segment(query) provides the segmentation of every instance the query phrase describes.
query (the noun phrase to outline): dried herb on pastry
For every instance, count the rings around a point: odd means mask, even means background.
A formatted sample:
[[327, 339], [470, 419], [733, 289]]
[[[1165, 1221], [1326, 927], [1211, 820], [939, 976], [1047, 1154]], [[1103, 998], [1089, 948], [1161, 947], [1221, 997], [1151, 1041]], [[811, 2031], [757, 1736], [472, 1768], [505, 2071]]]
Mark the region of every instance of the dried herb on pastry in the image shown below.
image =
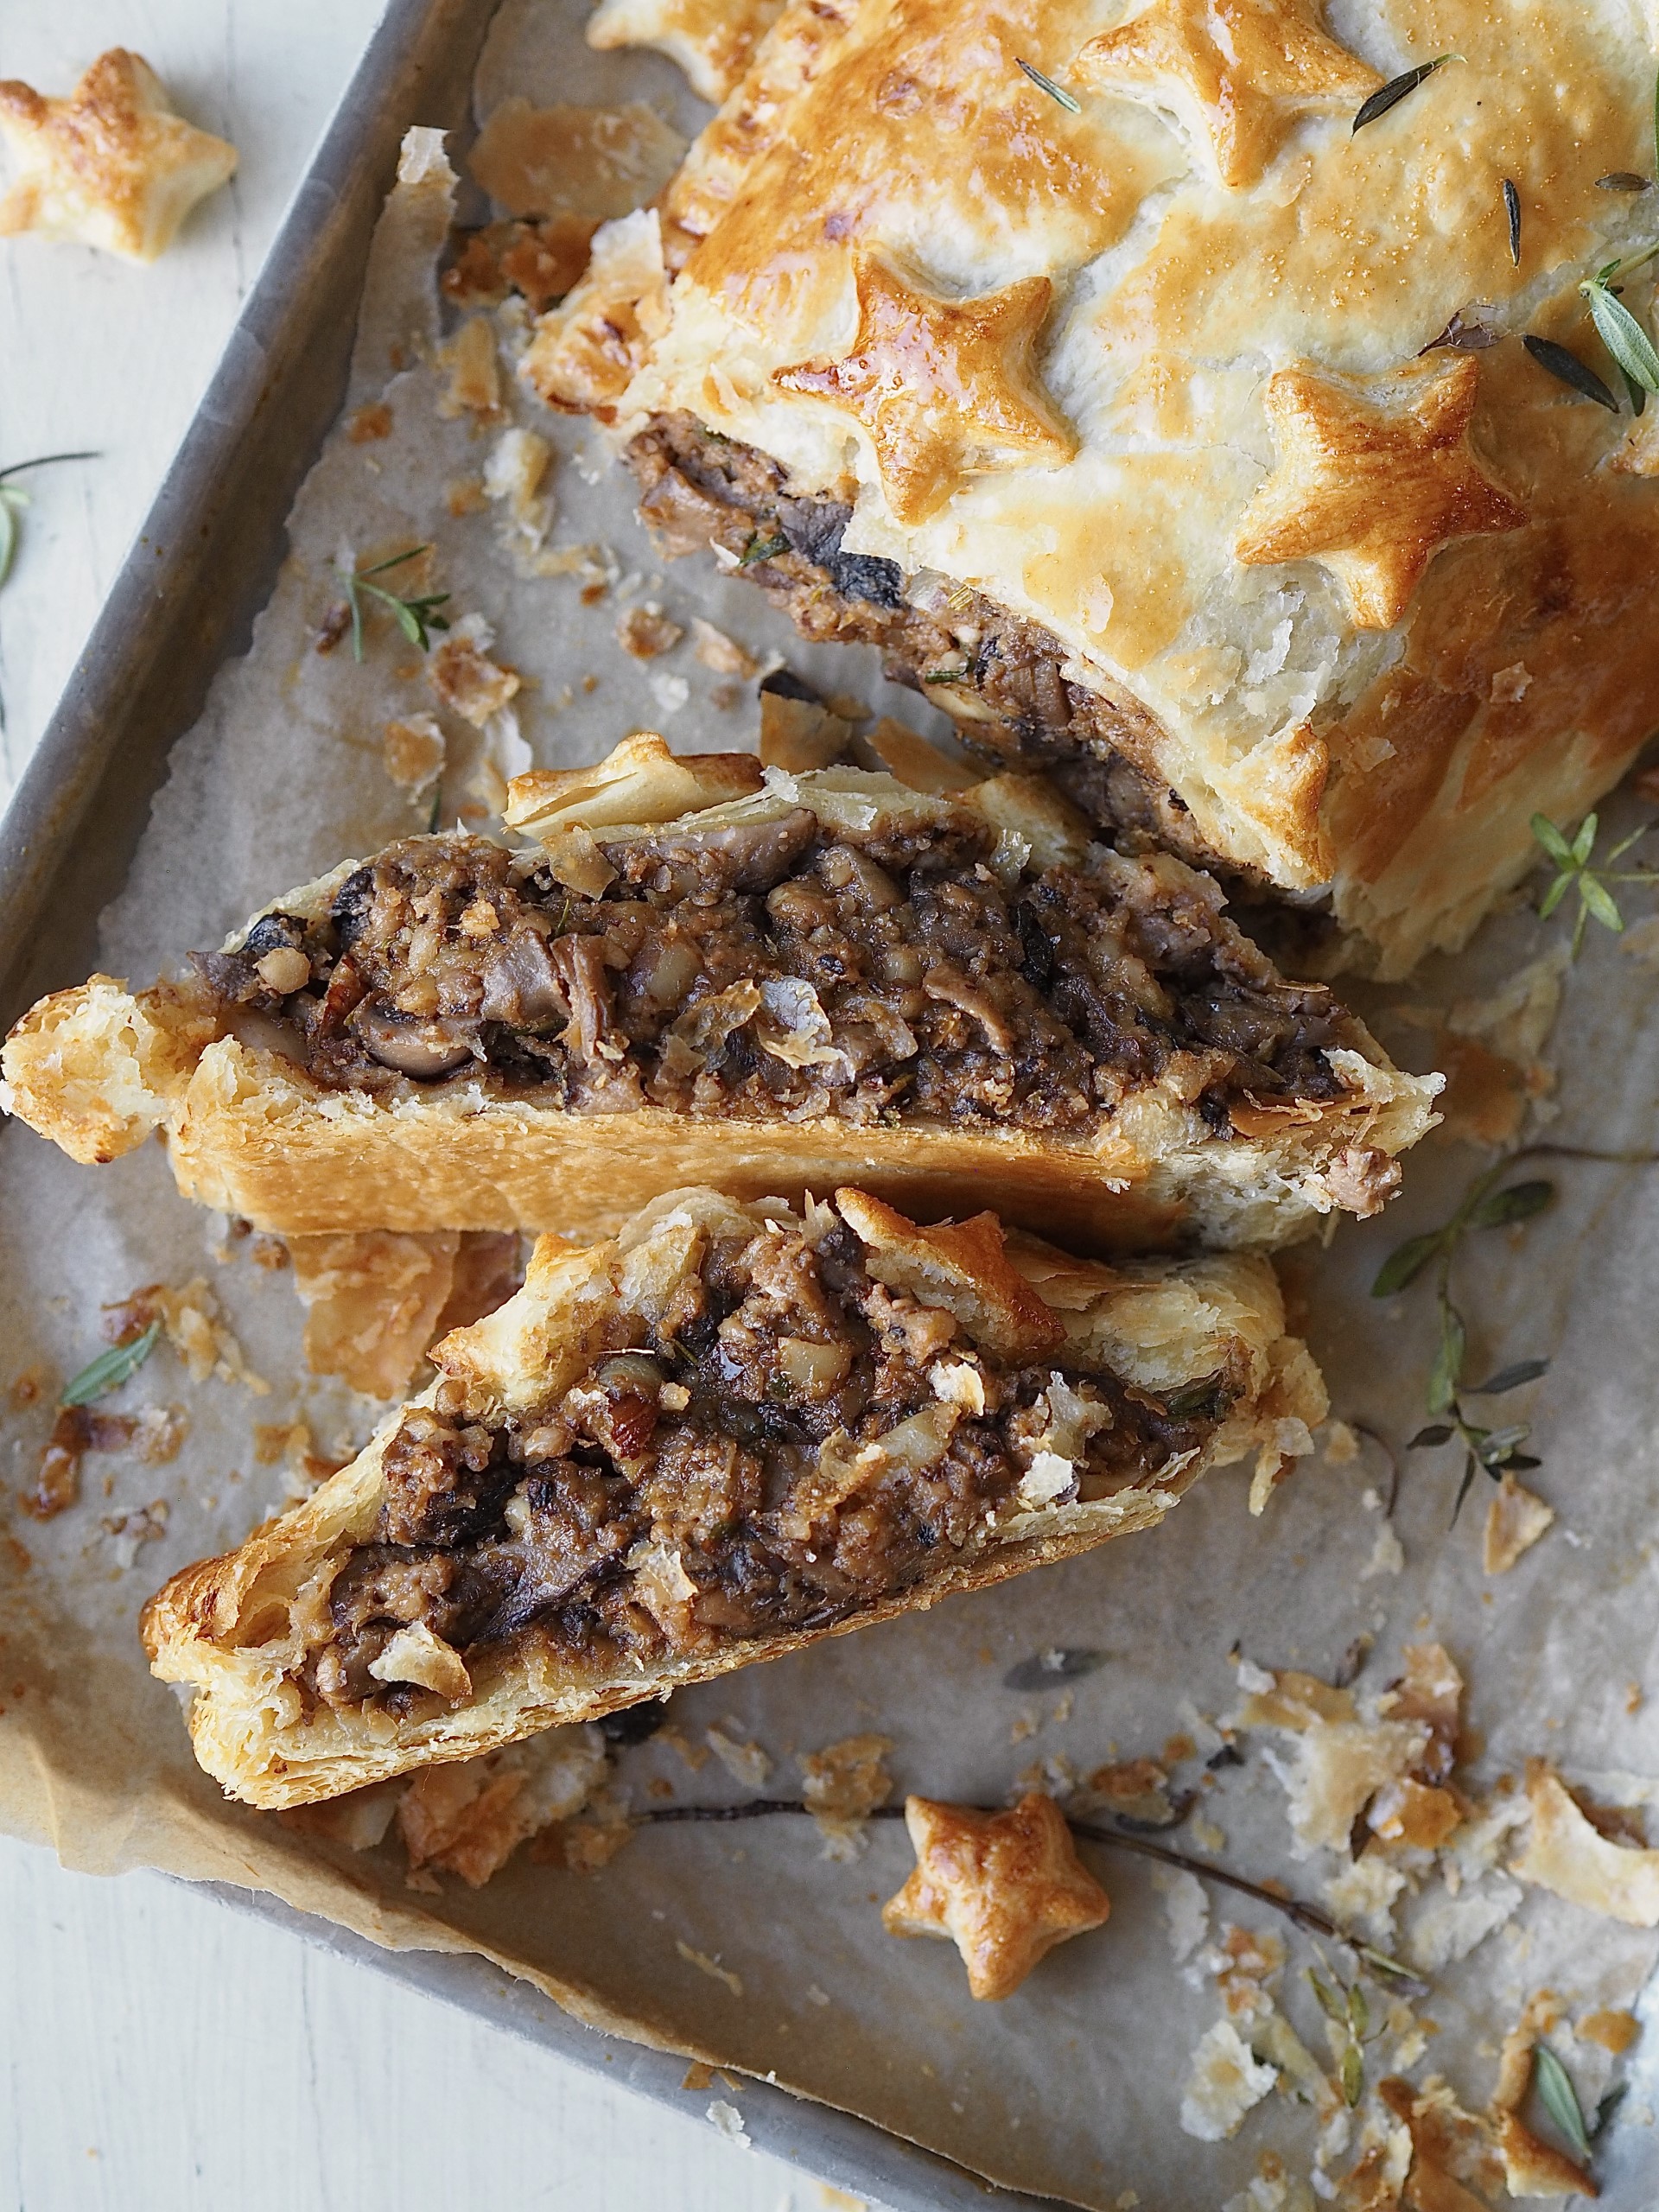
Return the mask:
[[610, 1242], [581, 1251], [543, 1239], [519, 1294], [435, 1351], [441, 1379], [388, 1421], [359, 1458], [234, 1553], [178, 1574], [146, 1609], [143, 1636], [156, 1674], [197, 1690], [189, 1720], [198, 1758], [230, 1792], [261, 1806], [294, 1805], [609, 1712], [1156, 1524], [1205, 1467], [1255, 1453], [1258, 1503], [1325, 1412], [1325, 1389], [1303, 1344], [1287, 1336], [1271, 1264], [1255, 1255], [1090, 1263], [1005, 1234], [993, 1215], [927, 1230], [855, 1188], [796, 1213], [775, 1199], [745, 1205], [704, 1188], [659, 1198]]
[[[982, 0], [792, 0], [657, 206], [601, 231], [584, 282], [541, 321], [524, 373], [545, 399], [613, 424], [665, 550], [706, 550], [770, 592], [810, 636], [872, 642], [982, 745], [1140, 778], [1192, 848], [1295, 893], [1325, 894], [1356, 954], [1397, 975], [1430, 947], [1453, 947], [1534, 859], [1529, 818], [1574, 821], [1621, 773], [1659, 718], [1659, 671], [1647, 649], [1643, 599], [1659, 543], [1654, 413], [1634, 420], [1580, 287], [1617, 260], [1624, 307], [1646, 328], [1659, 196], [1599, 189], [1609, 171], [1652, 169], [1654, 60], [1648, 28], [1622, 7], [1528, 11], [1523, 63], [1506, 19], [1469, 5], [1431, 23], [1417, 11], [1265, 0], [1225, 10], [1155, 0], [1102, 31], [1096, 10], [1041, 0], [1012, 16]], [[1386, 105], [1370, 98], [1444, 47], [1457, 55]]]
[[1324, 985], [1287, 982], [1226, 918], [1214, 882], [1156, 852], [1129, 857], [1090, 841], [1084, 821], [1037, 780], [1005, 776], [948, 797], [857, 769], [785, 772], [745, 755], [671, 756], [658, 737], [633, 737], [594, 769], [527, 774], [514, 784], [507, 822], [533, 842], [518, 854], [478, 836], [415, 836], [285, 897], [176, 984], [133, 995], [105, 977], [41, 1002], [12, 1033], [3, 1059], [13, 1110], [82, 1160], [111, 1159], [161, 1127], [181, 1185], [197, 1198], [283, 1232], [528, 1228], [604, 1235], [653, 1192], [709, 1179], [744, 1198], [861, 1184], [932, 1217], [991, 1204], [1023, 1225], [1100, 1243], [1284, 1242], [1332, 1210], [1374, 1212], [1399, 1179], [1395, 1154], [1428, 1127], [1436, 1079], [1402, 1075]]

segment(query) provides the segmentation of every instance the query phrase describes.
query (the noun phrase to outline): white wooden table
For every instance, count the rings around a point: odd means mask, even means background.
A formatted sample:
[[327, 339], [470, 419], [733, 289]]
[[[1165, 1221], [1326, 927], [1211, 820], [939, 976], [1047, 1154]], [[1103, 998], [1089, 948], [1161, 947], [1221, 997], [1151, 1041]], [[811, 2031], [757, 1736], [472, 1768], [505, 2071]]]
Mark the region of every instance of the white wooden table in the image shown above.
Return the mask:
[[[0, 1840], [0, 2212], [423, 2212], [567, 2206], [600, 2212], [777, 2212], [850, 2201], [718, 2137], [692, 2096], [683, 2118], [562, 2068], [540, 2053], [171, 1883], [142, 1874], [104, 1883], [66, 1873], [43, 1853]], [[122, 558], [166, 470], [308, 156], [379, 11], [379, 0], [35, 0], [0, 11], [0, 75], [61, 94], [99, 50], [122, 43], [146, 55], [191, 119], [235, 141], [242, 164], [232, 188], [196, 213], [175, 249], [149, 270], [30, 238], [0, 242], [0, 466], [60, 450], [92, 447], [102, 457], [26, 479], [34, 493], [13, 577], [0, 594], [0, 801], [38, 740]]]

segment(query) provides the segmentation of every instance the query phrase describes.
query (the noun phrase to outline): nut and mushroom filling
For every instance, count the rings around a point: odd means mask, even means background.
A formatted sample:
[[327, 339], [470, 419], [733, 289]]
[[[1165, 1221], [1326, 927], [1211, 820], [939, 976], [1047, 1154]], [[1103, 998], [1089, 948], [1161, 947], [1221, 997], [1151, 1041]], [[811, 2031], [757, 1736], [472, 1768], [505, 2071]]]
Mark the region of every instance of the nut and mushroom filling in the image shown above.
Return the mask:
[[385, 1452], [383, 1497], [370, 1540], [341, 1556], [310, 1611], [302, 1682], [324, 1703], [408, 1712], [489, 1654], [535, 1643], [562, 1662], [604, 1668], [674, 1659], [736, 1640], [825, 1628], [943, 1574], [978, 1553], [1009, 1520], [1041, 1508], [1176, 1482], [1212, 1439], [1243, 1386], [1221, 1371], [1160, 1399], [1061, 1343], [1050, 1358], [997, 1363], [949, 1313], [874, 1278], [861, 1239], [827, 1204], [793, 1221], [709, 1236], [655, 1321], [620, 1311], [585, 1371], [546, 1406], [507, 1421], [470, 1419], [464, 1386], [448, 1378], [431, 1408], [410, 1408]]
[[1335, 1101], [1345, 1091], [1326, 1051], [1352, 1041], [1355, 1026], [1324, 986], [1290, 983], [1220, 914], [1214, 888], [1172, 861], [1090, 846], [1078, 866], [1022, 864], [985, 815], [956, 805], [881, 814], [852, 829], [793, 804], [702, 825], [696, 816], [594, 845], [597, 890], [573, 892], [543, 857], [463, 835], [409, 838], [348, 876], [321, 917], [268, 913], [231, 953], [192, 956], [226, 1024], [276, 1046], [325, 1086], [377, 1090], [480, 1081], [589, 1114], [660, 1106], [696, 1116], [999, 1124], [1086, 1134], [1134, 1091], [1157, 1083], [1224, 1135], [1247, 1103]]

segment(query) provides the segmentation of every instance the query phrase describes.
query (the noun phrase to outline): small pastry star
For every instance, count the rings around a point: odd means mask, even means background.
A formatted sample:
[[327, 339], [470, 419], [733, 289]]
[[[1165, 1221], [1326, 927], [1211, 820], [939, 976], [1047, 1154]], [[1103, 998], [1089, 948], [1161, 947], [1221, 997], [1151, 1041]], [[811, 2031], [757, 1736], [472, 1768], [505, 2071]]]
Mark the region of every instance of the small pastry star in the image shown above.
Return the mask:
[[1259, 180], [1300, 113], [1358, 104], [1383, 80], [1323, 29], [1320, 0], [1154, 0], [1138, 14], [1084, 46], [1069, 73], [1070, 80], [1102, 92], [1141, 92], [1173, 111], [1198, 145], [1207, 147], [1217, 175], [1226, 188], [1249, 187]]
[[810, 362], [774, 371], [773, 381], [787, 391], [824, 398], [852, 413], [871, 437], [888, 505], [899, 524], [918, 524], [938, 512], [968, 475], [1031, 463], [1060, 464], [1076, 453], [1077, 437], [1049, 405], [1032, 371], [1030, 355], [1052, 296], [1049, 279], [1034, 276], [976, 299], [945, 300], [918, 289], [878, 257], [861, 254], [854, 265], [860, 321], [851, 352], [836, 363]]
[[1059, 1942], [1103, 1923], [1110, 1910], [1108, 1894], [1079, 1864], [1070, 1827], [1052, 1798], [1032, 1793], [1010, 1810], [993, 1814], [911, 1796], [904, 1809], [918, 1864], [902, 1889], [883, 1908], [883, 1923], [893, 1935], [944, 1936], [955, 1942], [967, 1967], [970, 1993], [977, 1999], [999, 1999], [1012, 1994], [1041, 1958]]
[[0, 236], [31, 230], [86, 244], [147, 263], [159, 257], [193, 206], [227, 180], [237, 167], [237, 150], [226, 142], [193, 127], [170, 111], [165, 89], [143, 57], [117, 48], [103, 54], [87, 69], [68, 99], [45, 99], [21, 81], [0, 82], [0, 123], [16, 158], [16, 177], [0, 205]]
[[1240, 562], [1255, 565], [1313, 558], [1335, 573], [1347, 591], [1356, 626], [1385, 630], [1399, 621], [1434, 553], [1451, 539], [1522, 528], [1528, 513], [1485, 476], [1468, 447], [1467, 434], [1478, 393], [1479, 363], [1465, 353], [1444, 365], [1424, 365], [1394, 380], [1388, 399], [1367, 397], [1356, 386], [1295, 366], [1277, 372], [1268, 384], [1264, 404], [1277, 442], [1278, 465], [1255, 493], [1240, 521], [1234, 550]]

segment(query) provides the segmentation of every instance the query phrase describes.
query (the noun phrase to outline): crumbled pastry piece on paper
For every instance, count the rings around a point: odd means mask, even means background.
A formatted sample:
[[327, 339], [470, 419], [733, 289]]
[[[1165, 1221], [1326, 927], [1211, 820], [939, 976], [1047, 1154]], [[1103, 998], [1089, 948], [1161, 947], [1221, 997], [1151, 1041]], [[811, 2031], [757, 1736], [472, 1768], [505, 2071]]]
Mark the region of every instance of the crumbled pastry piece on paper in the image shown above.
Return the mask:
[[442, 775], [446, 749], [443, 734], [434, 715], [421, 713], [386, 722], [383, 734], [382, 758], [390, 779], [415, 799], [423, 795]]
[[649, 601], [624, 608], [618, 617], [614, 632], [617, 643], [628, 656], [639, 660], [651, 659], [672, 650], [683, 638], [685, 630], [665, 613], [658, 602]]
[[1593, 2044], [1614, 2056], [1620, 2056], [1639, 2038], [1642, 2025], [1633, 2012], [1619, 2008], [1598, 2008], [1573, 2022], [1573, 2034], [1579, 2040]]
[[203, 1278], [194, 1278], [178, 1291], [157, 1282], [133, 1293], [128, 1299], [105, 1308], [105, 1334], [113, 1343], [129, 1342], [159, 1318], [168, 1341], [184, 1363], [193, 1382], [213, 1377], [242, 1383], [257, 1395], [269, 1395], [270, 1384], [249, 1369], [235, 1335], [219, 1317], [218, 1301]]
[[17, 175], [0, 206], [0, 236], [35, 230], [52, 238], [79, 242], [147, 264], [165, 251], [190, 209], [228, 180], [237, 168], [237, 150], [229, 143], [191, 125], [170, 110], [166, 89], [143, 56], [114, 48], [91, 64], [67, 99], [47, 99], [16, 79], [0, 84], [0, 124], [13, 154]]
[[699, 664], [718, 674], [748, 679], [757, 673], [761, 664], [741, 645], [701, 616], [693, 616], [691, 622], [694, 656]]
[[1271, 1691], [1248, 1695], [1238, 1718], [1241, 1727], [1269, 1726], [1296, 1738], [1294, 1762], [1281, 1775], [1288, 1796], [1288, 1811], [1298, 1857], [1319, 1847], [1345, 1850], [1355, 1820], [1380, 1789], [1409, 1773], [1428, 1748], [1431, 1731], [1420, 1721], [1362, 1720], [1351, 1694], [1335, 1690], [1307, 1676], [1288, 1669], [1275, 1675]]
[[854, 1857], [865, 1847], [864, 1824], [871, 1812], [892, 1796], [892, 1783], [884, 1766], [886, 1754], [893, 1749], [893, 1739], [876, 1733], [862, 1733], [842, 1738], [801, 1758], [804, 1798], [824, 1840], [823, 1857], [845, 1859]]
[[1556, 1520], [1554, 1510], [1505, 1471], [1489, 1504], [1483, 1541], [1483, 1565], [1485, 1574], [1494, 1576], [1509, 1572], [1529, 1548], [1538, 1541]]
[[784, 0], [601, 0], [585, 32], [588, 45], [599, 50], [648, 48], [664, 54], [680, 67], [698, 97], [717, 105], [728, 98], [746, 70], [761, 37], [782, 11]]
[[912, 1796], [906, 1800], [906, 1819], [918, 1863], [902, 1889], [882, 1908], [883, 1924], [892, 1935], [942, 1936], [955, 1942], [966, 1967], [970, 1993], [976, 1999], [997, 2000], [1011, 1994], [1055, 1944], [1103, 1924], [1111, 1910], [1106, 1892], [1079, 1863], [1071, 1830], [1054, 1800], [1033, 1792], [1008, 1810], [995, 1813]]
[[504, 710], [522, 688], [518, 671], [499, 664], [488, 657], [494, 634], [485, 618], [473, 613], [456, 623], [445, 642], [429, 655], [426, 664], [428, 681], [440, 702], [479, 728]]
[[586, 268], [595, 219], [563, 213], [537, 223], [517, 219], [491, 224], [463, 236], [453, 264], [444, 271], [440, 285], [446, 297], [461, 308], [499, 307], [512, 292], [522, 296], [531, 315], [540, 315], [572, 289]]
[[1640, 1928], [1659, 1927], [1659, 1851], [1621, 1846], [1600, 1834], [1546, 1760], [1535, 1759], [1528, 1762], [1526, 1785], [1532, 1818], [1525, 1848], [1509, 1870], [1521, 1880], [1535, 1885], [1589, 1910]]
[[747, 2149], [752, 2148], [751, 2139], [743, 2126], [741, 2114], [735, 2107], [722, 2100], [715, 2100], [708, 2107], [706, 2116], [725, 2139], [737, 2147]]
[[1107, 1810], [1116, 1818], [1127, 1818], [1160, 1827], [1172, 1822], [1175, 1813], [1167, 1791], [1168, 1775], [1165, 1768], [1151, 1758], [1143, 1758], [1098, 1766], [1087, 1776], [1072, 1809]]
[[758, 1743], [744, 1740], [736, 1733], [737, 1723], [728, 1721], [725, 1727], [711, 1726], [705, 1731], [705, 1742], [733, 1779], [744, 1787], [758, 1790], [764, 1785], [772, 1771], [772, 1762]]
[[538, 553], [552, 524], [555, 506], [550, 493], [543, 489], [554, 452], [549, 441], [532, 429], [513, 425], [504, 431], [493, 448], [486, 463], [482, 482], [485, 495], [505, 508], [503, 536], [506, 547], [523, 573], [528, 558], [530, 573], [540, 573], [531, 556]]
[[438, 414], [449, 420], [469, 413], [479, 423], [493, 423], [504, 419], [500, 378], [494, 330], [487, 317], [480, 315], [469, 319], [440, 350], [439, 361], [448, 371], [449, 385], [439, 401]]
[[1179, 2124], [1183, 2133], [1200, 2141], [1216, 2142], [1234, 2135], [1249, 2111], [1274, 2088], [1279, 2077], [1275, 2067], [1257, 2060], [1231, 2020], [1223, 2018], [1207, 2030], [1194, 2050], [1180, 2104]]
[[480, 1887], [500, 1868], [521, 1842], [583, 1810], [606, 1771], [607, 1759], [603, 1739], [597, 1727], [559, 1728], [480, 1758], [425, 1769], [409, 1784], [397, 1805], [397, 1822], [415, 1876], [429, 1868], [456, 1873], [472, 1887]]

